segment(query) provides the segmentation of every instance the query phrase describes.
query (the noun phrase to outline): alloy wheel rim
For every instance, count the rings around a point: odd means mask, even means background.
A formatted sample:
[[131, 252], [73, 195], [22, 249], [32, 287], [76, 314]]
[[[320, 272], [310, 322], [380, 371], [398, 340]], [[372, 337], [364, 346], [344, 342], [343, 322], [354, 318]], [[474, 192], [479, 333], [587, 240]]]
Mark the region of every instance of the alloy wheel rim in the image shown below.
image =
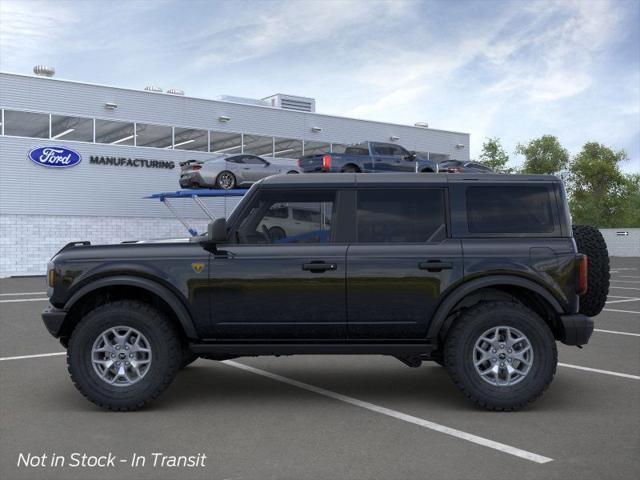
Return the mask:
[[472, 360], [475, 370], [482, 380], [494, 386], [503, 387], [515, 385], [525, 379], [530, 372], [534, 361], [534, 352], [530, 341], [520, 330], [507, 326], [497, 326], [486, 331], [479, 337], [475, 343], [472, 355]]
[[229, 189], [232, 187], [233, 183], [233, 179], [231, 175], [229, 174], [222, 174], [220, 177], [219, 182], [220, 186], [224, 189]]
[[152, 352], [150, 343], [146, 337], [136, 329], [125, 326], [116, 326], [106, 330], [97, 337], [93, 345], [91, 354], [92, 364], [95, 372], [101, 380], [110, 385], [124, 387], [132, 385], [140, 381], [149, 371], [152, 361]]

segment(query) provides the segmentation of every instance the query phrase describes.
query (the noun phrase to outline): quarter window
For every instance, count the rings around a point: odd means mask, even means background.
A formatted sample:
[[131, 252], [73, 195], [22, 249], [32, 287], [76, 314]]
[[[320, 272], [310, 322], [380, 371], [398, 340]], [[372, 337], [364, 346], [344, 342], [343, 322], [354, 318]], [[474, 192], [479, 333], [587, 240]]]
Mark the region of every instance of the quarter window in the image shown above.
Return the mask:
[[263, 191], [258, 197], [248, 211], [238, 230], [239, 242], [244, 244], [327, 243], [331, 242], [331, 226], [333, 222], [335, 192], [331, 191], [313, 192], [273, 192]]
[[549, 192], [546, 186], [479, 186], [477, 187], [467, 187], [466, 194], [468, 223], [469, 233], [549, 233], [554, 231], [554, 225]]
[[442, 189], [410, 189], [404, 190], [374, 189], [358, 191], [357, 210], [357, 238], [359, 243], [420, 243], [438, 241], [444, 238], [446, 233], [445, 220], [444, 197]]

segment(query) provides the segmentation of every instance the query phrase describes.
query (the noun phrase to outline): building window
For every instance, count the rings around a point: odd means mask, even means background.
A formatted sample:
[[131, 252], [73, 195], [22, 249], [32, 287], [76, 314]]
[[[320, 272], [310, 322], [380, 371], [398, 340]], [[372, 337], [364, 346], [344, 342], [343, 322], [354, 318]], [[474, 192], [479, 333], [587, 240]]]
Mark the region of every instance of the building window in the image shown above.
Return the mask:
[[4, 110], [4, 134], [11, 136], [20, 136], [38, 138], [49, 138], [49, 126], [50, 116], [46, 114], [18, 111]]
[[331, 151], [331, 144], [326, 142], [306, 141], [304, 143], [304, 156], [313, 155], [328, 153]]
[[190, 129], [176, 127], [174, 131], [175, 138], [174, 139], [174, 149], [199, 151], [208, 152], [208, 133], [206, 130]]
[[216, 132], [212, 131], [210, 134], [210, 150], [212, 153], [229, 154], [235, 154], [242, 153], [242, 147], [243, 143], [241, 134], [233, 133]]
[[173, 134], [172, 127], [148, 124], [138, 123], [136, 125], [136, 146], [160, 148], [171, 148], [173, 143]]
[[98, 143], [125, 145], [134, 145], [134, 124], [132, 123], [116, 121], [95, 119], [95, 141]]
[[290, 158], [297, 159], [303, 157], [303, 142], [300, 140], [284, 138], [275, 138], [274, 140], [275, 148], [274, 153], [274, 157], [286, 158]]
[[244, 148], [243, 152], [254, 155], [272, 157], [273, 155], [273, 137], [253, 135], [244, 134]]
[[93, 142], [93, 119], [89, 118], [84, 118], [56, 115], [52, 115], [51, 120], [51, 139], [69, 140], [87, 142]]

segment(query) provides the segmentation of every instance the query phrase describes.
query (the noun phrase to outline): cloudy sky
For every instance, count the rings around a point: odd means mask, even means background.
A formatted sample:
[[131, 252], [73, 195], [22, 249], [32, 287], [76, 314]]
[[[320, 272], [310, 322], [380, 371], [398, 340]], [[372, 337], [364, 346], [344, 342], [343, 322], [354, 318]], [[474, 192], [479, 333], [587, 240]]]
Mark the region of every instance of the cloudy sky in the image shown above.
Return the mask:
[[187, 1], [155, 0], [47, 2], [0, 0], [0, 70], [28, 74], [36, 63], [55, 65], [58, 78], [136, 88], [151, 84], [166, 88], [177, 87], [194, 96], [213, 98], [221, 94], [260, 98], [278, 92], [315, 97], [318, 112], [408, 124], [426, 120], [432, 128], [471, 132], [471, 155], [478, 156], [485, 136], [500, 137], [516, 165], [523, 160], [512, 154], [516, 144], [546, 133], [556, 135], [573, 154], [587, 141], [594, 140], [628, 152], [630, 159], [624, 170], [640, 172], [640, 0], [486, 1], [337, 1], [325, 0], [272, 1]]

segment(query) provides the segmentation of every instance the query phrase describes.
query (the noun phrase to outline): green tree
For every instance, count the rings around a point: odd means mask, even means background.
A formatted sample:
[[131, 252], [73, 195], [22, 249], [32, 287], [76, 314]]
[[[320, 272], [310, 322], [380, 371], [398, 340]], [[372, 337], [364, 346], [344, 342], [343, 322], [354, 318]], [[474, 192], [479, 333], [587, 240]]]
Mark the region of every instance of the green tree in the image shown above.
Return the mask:
[[486, 166], [499, 173], [512, 173], [514, 169], [506, 167], [506, 165], [509, 161], [509, 157], [502, 146], [499, 138], [495, 137], [487, 138], [483, 144], [482, 151], [478, 159]]
[[531, 140], [526, 144], [518, 144], [516, 148], [516, 153], [525, 156], [525, 162], [521, 173], [536, 174], [557, 174], [565, 170], [569, 162], [569, 152], [563, 148], [556, 137], [552, 135], [544, 135], [539, 138]]
[[588, 224], [598, 227], [621, 227], [623, 222], [633, 222], [639, 213], [632, 211], [633, 205], [637, 206], [638, 180], [635, 176], [626, 176], [621, 172], [619, 163], [627, 159], [627, 155], [623, 150], [617, 151], [596, 142], [588, 142], [583, 147], [580, 153], [574, 157], [569, 167], [568, 187], [570, 195], [570, 206], [574, 224]]

